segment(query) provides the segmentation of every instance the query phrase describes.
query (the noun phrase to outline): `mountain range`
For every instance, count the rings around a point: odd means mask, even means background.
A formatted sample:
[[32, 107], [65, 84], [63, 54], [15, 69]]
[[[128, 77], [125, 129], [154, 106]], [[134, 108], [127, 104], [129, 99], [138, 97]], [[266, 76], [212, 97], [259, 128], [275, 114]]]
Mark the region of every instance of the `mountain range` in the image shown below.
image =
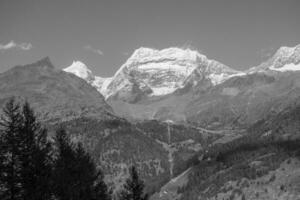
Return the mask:
[[[250, 135], [259, 138], [272, 134], [279, 138], [297, 138], [300, 132], [298, 113], [300, 104], [300, 45], [293, 47], [282, 47], [266, 62], [244, 71], [235, 70], [192, 49], [171, 48], [160, 50], [142, 47], [136, 50], [112, 77], [104, 78], [96, 75], [83, 63], [78, 60], [62, 70], [54, 67], [49, 58], [44, 58], [32, 64], [14, 67], [0, 74], [0, 105], [4, 104], [10, 96], [16, 96], [23, 100], [28, 100], [34, 108], [39, 118], [52, 133], [57, 127], [65, 127], [73, 140], [82, 142], [106, 175], [106, 180], [116, 191], [127, 175], [128, 166], [135, 165], [146, 183], [147, 189], [157, 199], [175, 199], [175, 196], [165, 195], [165, 192], [180, 197], [177, 193], [183, 186], [187, 185], [183, 195], [198, 195], [207, 188], [198, 191], [192, 184], [200, 182], [187, 178], [189, 174], [198, 173], [200, 169], [198, 163], [204, 152], [219, 145], [228, 144]], [[208, 162], [209, 166], [213, 168], [220, 163], [212, 165]]]
[[[286, 106], [295, 102], [299, 91], [300, 57], [300, 45], [293, 47], [282, 47], [269, 59], [260, 65], [244, 71], [237, 71], [217, 61], [209, 59], [195, 50], [174, 48], [159, 50], [144, 48], [137, 49], [112, 77], [104, 78], [93, 75], [86, 65], [79, 61], [75, 62], [69, 67], [65, 68], [64, 71], [72, 73], [84, 79], [98, 90], [105, 98], [116, 114], [130, 120], [149, 120], [156, 119], [161, 121], [170, 120], [180, 123], [193, 123], [199, 126], [212, 129], [225, 128], [243, 128], [268, 115], [281, 110]], [[285, 99], [286, 95], [290, 99]]]

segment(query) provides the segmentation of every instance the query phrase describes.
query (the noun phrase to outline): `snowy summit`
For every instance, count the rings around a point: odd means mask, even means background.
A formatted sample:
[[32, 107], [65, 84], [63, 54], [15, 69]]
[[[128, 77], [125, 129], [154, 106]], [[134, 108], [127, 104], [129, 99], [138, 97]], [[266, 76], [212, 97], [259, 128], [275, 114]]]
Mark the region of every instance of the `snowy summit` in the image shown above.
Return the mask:
[[64, 69], [63, 70], [67, 72], [72, 73], [77, 76], [89, 82], [90, 81], [94, 79], [94, 77], [91, 70], [82, 62], [80, 61], [73, 61], [73, 63], [68, 67]]
[[201, 77], [210, 80], [213, 85], [219, 84], [231, 77], [243, 74], [243, 73], [232, 69], [214, 60], [210, 60], [204, 55], [195, 50], [173, 47], [160, 50], [150, 48], [142, 47], [136, 50], [135, 50], [131, 57], [123, 64], [113, 77], [107, 78], [103, 78], [92, 75], [92, 72], [82, 63], [78, 61], [75, 62], [69, 67], [63, 70], [72, 73], [84, 79], [98, 89], [106, 98], [113, 97], [120, 99], [125, 99], [129, 96], [133, 96], [137, 97], [144, 96], [159, 96], [171, 94], [178, 89], [183, 88], [191, 80], [195, 86], [199, 80], [192, 77]]

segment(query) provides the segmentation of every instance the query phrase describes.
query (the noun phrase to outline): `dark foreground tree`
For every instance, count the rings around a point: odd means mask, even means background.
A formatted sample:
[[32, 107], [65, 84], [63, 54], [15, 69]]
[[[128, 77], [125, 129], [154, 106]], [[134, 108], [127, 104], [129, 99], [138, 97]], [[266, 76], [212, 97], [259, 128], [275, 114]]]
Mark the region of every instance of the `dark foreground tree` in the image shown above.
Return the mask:
[[50, 199], [51, 195], [51, 169], [52, 171], [51, 154], [52, 149], [50, 143], [47, 139], [47, 130], [43, 128], [40, 123], [37, 119], [35, 115], [33, 110], [27, 102], [24, 103], [22, 111], [23, 123], [21, 129], [21, 134], [20, 136], [22, 141], [20, 158], [22, 166], [21, 171], [21, 182], [24, 193], [23, 191], [24, 200], [38, 200], [42, 199], [45, 200]]
[[3, 110], [3, 115], [0, 122], [1, 128], [1, 137], [0, 141], [1, 161], [0, 165], [1, 171], [0, 178], [0, 199], [6, 199], [39, 200], [41, 199], [45, 200], [50, 199], [50, 186], [51, 164], [49, 159], [51, 148], [50, 144], [47, 140], [47, 131], [41, 127], [28, 103], [26, 102], [21, 109], [19, 104], [13, 98], [8, 101]]
[[[110, 200], [110, 194], [106, 185], [103, 179], [102, 173], [96, 167], [91, 157], [84, 149], [81, 144], [74, 145], [69, 139], [65, 131], [63, 130], [58, 131], [56, 137], [56, 150], [47, 139], [47, 130], [43, 128], [37, 119], [32, 109], [27, 102], [21, 107], [14, 99], [10, 99], [3, 109], [3, 113], [0, 122], [0, 200], [48, 200], [52, 199], [65, 200]], [[53, 155], [54, 149], [57, 153], [57, 158], [53, 160]]]
[[58, 154], [54, 167], [54, 184], [55, 196], [60, 200], [106, 200], [110, 199], [107, 187], [103, 180], [103, 177], [100, 171], [96, 169], [96, 167], [92, 159], [88, 153], [84, 149], [81, 144], [75, 145], [71, 142], [66, 133], [62, 128], [56, 133], [56, 139]]
[[133, 165], [130, 169], [130, 176], [126, 181], [123, 187], [123, 189], [120, 193], [120, 200], [146, 200], [148, 199], [148, 195], [146, 194], [144, 194], [144, 187], [145, 187], [143, 182], [139, 177], [136, 169]]
[[17, 104], [14, 98], [13, 98], [8, 101], [3, 109], [3, 114], [0, 121], [1, 131], [0, 148], [1, 158], [0, 185], [0, 200], [14, 200], [21, 199], [22, 197], [21, 172], [21, 163], [20, 159], [21, 147], [22, 144], [20, 134], [21, 133], [20, 129], [22, 126], [22, 117], [19, 104]]

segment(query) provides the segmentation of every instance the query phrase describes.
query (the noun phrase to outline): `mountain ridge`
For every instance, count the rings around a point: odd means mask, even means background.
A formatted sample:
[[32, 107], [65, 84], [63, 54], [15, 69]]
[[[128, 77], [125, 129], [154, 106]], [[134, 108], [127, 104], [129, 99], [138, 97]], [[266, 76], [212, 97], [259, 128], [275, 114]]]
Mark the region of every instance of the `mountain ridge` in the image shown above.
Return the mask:
[[[189, 78], [196, 75], [197, 79], [205, 78], [210, 79], [212, 85], [217, 85], [225, 81], [230, 78], [237, 76], [241, 76], [252, 73], [262, 72], [268, 70], [280, 72], [293, 71], [300, 71], [300, 44], [294, 47], [280, 47], [272, 57], [267, 61], [255, 67], [242, 71], [235, 70], [217, 61], [209, 59], [204, 55], [195, 50], [172, 47], [160, 50], [151, 48], [143, 47], [136, 49], [123, 65], [117, 70], [113, 76], [104, 78], [99, 76], [93, 75], [92, 71], [84, 64], [79, 61], [73, 62], [72, 65], [62, 70], [75, 74], [84, 79], [95, 87], [107, 99], [111, 97], [120, 98], [125, 101], [132, 102], [139, 101], [139, 99], [148, 96], [162, 96], [171, 94], [177, 90], [185, 87], [188, 81], [192, 85], [197, 86], [195, 78]], [[134, 100], [128, 99], [127, 95], [130, 93], [137, 96]], [[77, 64], [77, 70], [72, 68]], [[160, 84], [153, 83], [160, 80]], [[161, 77], [165, 79], [163, 83]]]
[[66, 119], [83, 115], [89, 110], [94, 110], [94, 114], [99, 116], [101, 119], [101, 114], [113, 112], [110, 106], [105, 102], [104, 98], [95, 88], [91, 86], [84, 80], [73, 74], [67, 73], [53, 66], [48, 56], [34, 63], [16, 66], [0, 74], [0, 82], [1, 84], [0, 89], [2, 93], [0, 97], [2, 103], [8, 98], [12, 96], [22, 97], [33, 103], [33, 107], [36, 108], [39, 113], [42, 120], [49, 120], [60, 116]]
[[[160, 50], [142, 47], [133, 52], [133, 53], [123, 65], [116, 72], [111, 78], [100, 78], [104, 81], [99, 83], [104, 85], [104, 87], [97, 85], [94, 81], [93, 83], [103, 95], [107, 98], [114, 96], [120, 95], [121, 92], [130, 93], [133, 88], [137, 88], [142, 94], [144, 87], [148, 88], [146, 95], [155, 96], [161, 96], [172, 93], [179, 88], [184, 87], [183, 84], [192, 73], [201, 73], [209, 79], [213, 82], [211, 83], [215, 85], [220, 83], [234, 75], [241, 75], [241, 71], [234, 70], [214, 60], [210, 60], [205, 56], [194, 50], [188, 49], [182, 49], [174, 47]], [[71, 71], [72, 65], [63, 70], [76, 74], [80, 77], [89, 81], [84, 75], [80, 75], [78, 71]], [[163, 77], [166, 82], [161, 82]], [[86, 69], [87, 74], [90, 70]]]

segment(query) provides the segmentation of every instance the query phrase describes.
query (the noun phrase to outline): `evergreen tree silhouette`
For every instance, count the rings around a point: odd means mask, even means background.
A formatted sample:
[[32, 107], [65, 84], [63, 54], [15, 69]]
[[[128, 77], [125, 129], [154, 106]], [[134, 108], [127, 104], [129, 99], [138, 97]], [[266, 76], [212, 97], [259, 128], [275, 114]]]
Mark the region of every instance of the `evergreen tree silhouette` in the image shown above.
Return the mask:
[[126, 181], [123, 187], [123, 189], [120, 193], [120, 200], [146, 200], [148, 199], [148, 195], [146, 193], [144, 196], [144, 183], [139, 177], [136, 168], [133, 166], [132, 166], [129, 171], [130, 171], [130, 177], [126, 179]]
[[28, 102], [25, 102], [22, 109], [23, 124], [22, 124], [20, 137], [22, 142], [21, 149], [20, 159], [22, 168], [21, 169], [21, 182], [24, 193], [23, 191], [24, 200], [38, 200], [42, 199], [45, 200], [50, 199], [51, 195], [50, 187], [51, 171], [52, 168], [51, 163], [51, 145], [47, 138], [47, 130], [43, 128], [40, 123], [37, 119], [32, 108], [30, 106]]
[[51, 165], [50, 158], [51, 146], [47, 139], [47, 131], [41, 127], [28, 103], [26, 102], [21, 109], [19, 104], [13, 98], [8, 101], [3, 110], [3, 115], [0, 122], [1, 128], [0, 150], [1, 154], [0, 158], [1, 162], [0, 167], [1, 171], [0, 176], [0, 195], [1, 199], [6, 199], [39, 200], [41, 199], [45, 200], [50, 199], [51, 194], [50, 191]]
[[110, 200], [110, 195], [106, 185], [103, 180], [102, 174], [96, 167], [92, 159], [88, 153], [84, 149], [81, 144], [74, 145], [70, 140], [65, 130], [61, 129], [57, 131], [56, 137], [56, 141], [58, 150], [58, 156], [55, 162], [54, 170], [55, 196], [60, 200]]
[[22, 117], [20, 109], [20, 105], [16, 102], [14, 98], [11, 98], [5, 105], [3, 109], [3, 114], [0, 121], [1, 133], [0, 147], [1, 157], [1, 162], [0, 166], [1, 170], [0, 181], [1, 188], [0, 189], [0, 200], [15, 200], [22, 199], [22, 195], [21, 172], [21, 162], [20, 158], [22, 141], [21, 138]]

